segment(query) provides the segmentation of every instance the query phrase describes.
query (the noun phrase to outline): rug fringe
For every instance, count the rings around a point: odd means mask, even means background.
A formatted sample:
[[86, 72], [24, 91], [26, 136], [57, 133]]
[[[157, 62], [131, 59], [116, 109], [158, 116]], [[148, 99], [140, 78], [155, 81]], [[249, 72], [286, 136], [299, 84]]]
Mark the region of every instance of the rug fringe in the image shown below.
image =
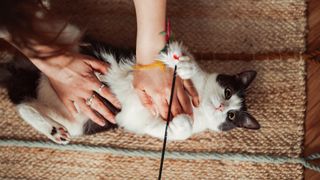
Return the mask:
[[[313, 160], [320, 159], [320, 153], [313, 154], [305, 158], [302, 157], [296, 158], [284, 156], [262, 155], [252, 154], [228, 153], [218, 153], [212, 152], [204, 153], [184, 152], [170, 151], [166, 153], [166, 158], [169, 159], [196, 160], [225, 160], [245, 162], [263, 163], [282, 164], [286, 163], [299, 164], [303, 165], [304, 167], [315, 171], [320, 172], [320, 165], [313, 164], [308, 161]], [[144, 157], [159, 159], [161, 156], [161, 152], [156, 151], [144, 150], [137, 150], [120, 148], [116, 148], [100, 146], [96, 146], [77, 144], [72, 144], [62, 145], [56, 144], [52, 142], [40, 141], [9, 140], [0, 140], [0, 147], [13, 146], [17, 147], [40, 148], [46, 148], [66, 151], [77, 151], [95, 153], [108, 153], [114, 155], [121, 156]]]

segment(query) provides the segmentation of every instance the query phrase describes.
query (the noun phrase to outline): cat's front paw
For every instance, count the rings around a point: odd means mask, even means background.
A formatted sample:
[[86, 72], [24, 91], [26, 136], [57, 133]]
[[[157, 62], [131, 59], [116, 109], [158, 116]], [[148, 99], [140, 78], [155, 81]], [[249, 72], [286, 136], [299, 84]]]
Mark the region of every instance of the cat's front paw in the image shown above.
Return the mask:
[[169, 140], [182, 140], [186, 139], [191, 136], [192, 132], [192, 124], [190, 116], [182, 114], [175, 117], [169, 124], [169, 130], [170, 132], [168, 136]]
[[49, 136], [50, 139], [56, 143], [61, 144], [68, 144], [70, 140], [70, 136], [69, 133], [64, 127], [60, 126], [57, 127], [53, 126], [51, 132]]
[[179, 76], [183, 79], [189, 79], [195, 74], [196, 70], [196, 66], [197, 66], [194, 62], [194, 61], [190, 59], [185, 59], [187, 60], [183, 60], [178, 63], [177, 68], [177, 72]]

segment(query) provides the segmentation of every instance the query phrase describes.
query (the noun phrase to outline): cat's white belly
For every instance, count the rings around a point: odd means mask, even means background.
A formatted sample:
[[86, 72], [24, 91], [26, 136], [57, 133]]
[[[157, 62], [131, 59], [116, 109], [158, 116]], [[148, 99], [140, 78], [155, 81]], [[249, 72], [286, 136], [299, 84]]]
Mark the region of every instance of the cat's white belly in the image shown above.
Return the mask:
[[141, 134], [145, 133], [144, 132], [143, 127], [147, 127], [150, 121], [150, 120], [154, 119], [154, 118], [148, 110], [141, 103], [136, 93], [132, 92], [130, 96], [128, 96], [126, 101], [125, 102], [121, 102], [122, 106], [122, 109], [120, 113], [116, 116], [116, 120], [117, 124], [121, 127], [123, 127], [129, 131]]

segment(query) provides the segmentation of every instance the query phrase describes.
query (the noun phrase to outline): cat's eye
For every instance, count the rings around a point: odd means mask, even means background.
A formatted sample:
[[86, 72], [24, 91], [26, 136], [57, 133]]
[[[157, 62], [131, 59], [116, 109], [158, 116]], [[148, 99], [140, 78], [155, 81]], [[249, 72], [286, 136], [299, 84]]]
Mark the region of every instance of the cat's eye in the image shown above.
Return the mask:
[[230, 88], [226, 88], [224, 94], [225, 92], [225, 99], [228, 100], [231, 98], [232, 94], [231, 89]]
[[228, 119], [232, 120], [232, 122], [235, 118], [235, 113], [233, 112], [229, 112], [228, 115]]

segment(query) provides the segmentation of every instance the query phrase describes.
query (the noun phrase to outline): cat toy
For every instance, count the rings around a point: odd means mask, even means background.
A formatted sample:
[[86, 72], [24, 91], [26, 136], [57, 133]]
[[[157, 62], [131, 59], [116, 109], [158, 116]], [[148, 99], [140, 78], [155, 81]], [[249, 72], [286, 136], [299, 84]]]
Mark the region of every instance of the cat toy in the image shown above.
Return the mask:
[[[164, 138], [162, 150], [160, 164], [158, 179], [159, 180], [161, 180], [163, 167], [165, 153], [167, 140], [167, 132], [169, 124], [169, 122], [171, 118], [171, 114], [170, 112], [172, 104], [173, 97], [175, 84], [176, 78], [176, 71], [177, 67], [178, 66], [174, 65], [173, 79], [172, 81], [171, 92], [169, 102], [168, 112], [166, 122]], [[169, 59], [166, 59], [165, 56], [165, 51], [167, 50], [169, 41], [170, 41], [170, 23], [168, 19], [167, 21], [166, 32], [162, 32], [162, 34], [164, 34], [166, 38], [166, 42], [167, 42], [164, 48], [165, 49], [162, 49], [160, 53], [160, 57], [158, 57], [159, 60], [163, 62], [164, 61], [169, 61]], [[164, 55], [164, 58], [161, 57], [161, 55]], [[166, 65], [166, 62], [165, 63]]]
[[165, 153], [167, 140], [167, 132], [168, 128], [171, 118], [171, 114], [170, 112], [172, 104], [175, 87], [175, 84], [177, 72], [177, 66], [180, 61], [189, 60], [189, 57], [185, 56], [183, 56], [181, 50], [179, 49], [167, 49], [167, 52], [161, 52], [159, 56], [158, 57], [158, 61], [160, 61], [166, 65], [167, 67], [172, 68], [174, 69], [173, 74], [172, 84], [171, 88], [171, 92], [169, 102], [168, 112], [166, 122], [164, 138], [160, 164], [159, 173], [158, 179], [160, 180], [162, 175], [163, 164], [164, 160]]
[[167, 141], [167, 133], [169, 124], [172, 117], [170, 112], [172, 105], [173, 98], [175, 87], [174, 89], [175, 85], [177, 70], [177, 64], [178, 64], [180, 60], [186, 60], [190, 59], [186, 56], [183, 56], [181, 51], [180, 48], [175, 49], [169, 46], [169, 43], [173, 41], [173, 37], [170, 30], [170, 24], [168, 20], [167, 21], [166, 31], [160, 33], [160, 34], [165, 35], [166, 40], [166, 44], [165, 46], [160, 52], [155, 62], [151, 64], [145, 65], [135, 65], [134, 68], [136, 70], [142, 70], [157, 67], [165, 71], [166, 67], [174, 69], [173, 73], [173, 77], [172, 81], [171, 92], [169, 102], [168, 112], [166, 122], [164, 137], [163, 146], [162, 150], [160, 163], [159, 174], [158, 179], [160, 180], [162, 176], [162, 174], [164, 159]]
[[159, 180], [161, 179], [162, 175], [163, 166], [165, 153], [167, 141], [167, 134], [169, 123], [171, 119], [171, 115], [170, 111], [172, 106], [173, 96], [174, 94], [176, 77], [177, 65], [181, 56], [181, 52], [173, 52], [168, 49], [169, 47], [169, 42], [173, 40], [173, 36], [171, 34], [170, 27], [170, 23], [168, 19], [167, 21], [166, 32], [162, 32], [162, 34], [164, 34], [166, 38], [166, 45], [163, 50], [162, 49], [157, 59], [159, 61], [163, 63], [169, 67], [174, 69], [172, 82], [171, 91], [169, 102], [168, 112], [167, 116], [165, 129], [164, 138], [161, 156], [159, 172], [158, 179]]
[[170, 111], [172, 104], [173, 97], [174, 91], [175, 82], [176, 78], [176, 71], [177, 67], [176, 64], [174, 67], [174, 71], [172, 83], [171, 92], [169, 103], [169, 106], [167, 118], [165, 129], [164, 139], [163, 144], [161, 156], [159, 172], [158, 178], [159, 180], [161, 179], [163, 166], [164, 159], [166, 147], [167, 137], [167, 131], [169, 124], [170, 118], [171, 120], [171, 115]]

